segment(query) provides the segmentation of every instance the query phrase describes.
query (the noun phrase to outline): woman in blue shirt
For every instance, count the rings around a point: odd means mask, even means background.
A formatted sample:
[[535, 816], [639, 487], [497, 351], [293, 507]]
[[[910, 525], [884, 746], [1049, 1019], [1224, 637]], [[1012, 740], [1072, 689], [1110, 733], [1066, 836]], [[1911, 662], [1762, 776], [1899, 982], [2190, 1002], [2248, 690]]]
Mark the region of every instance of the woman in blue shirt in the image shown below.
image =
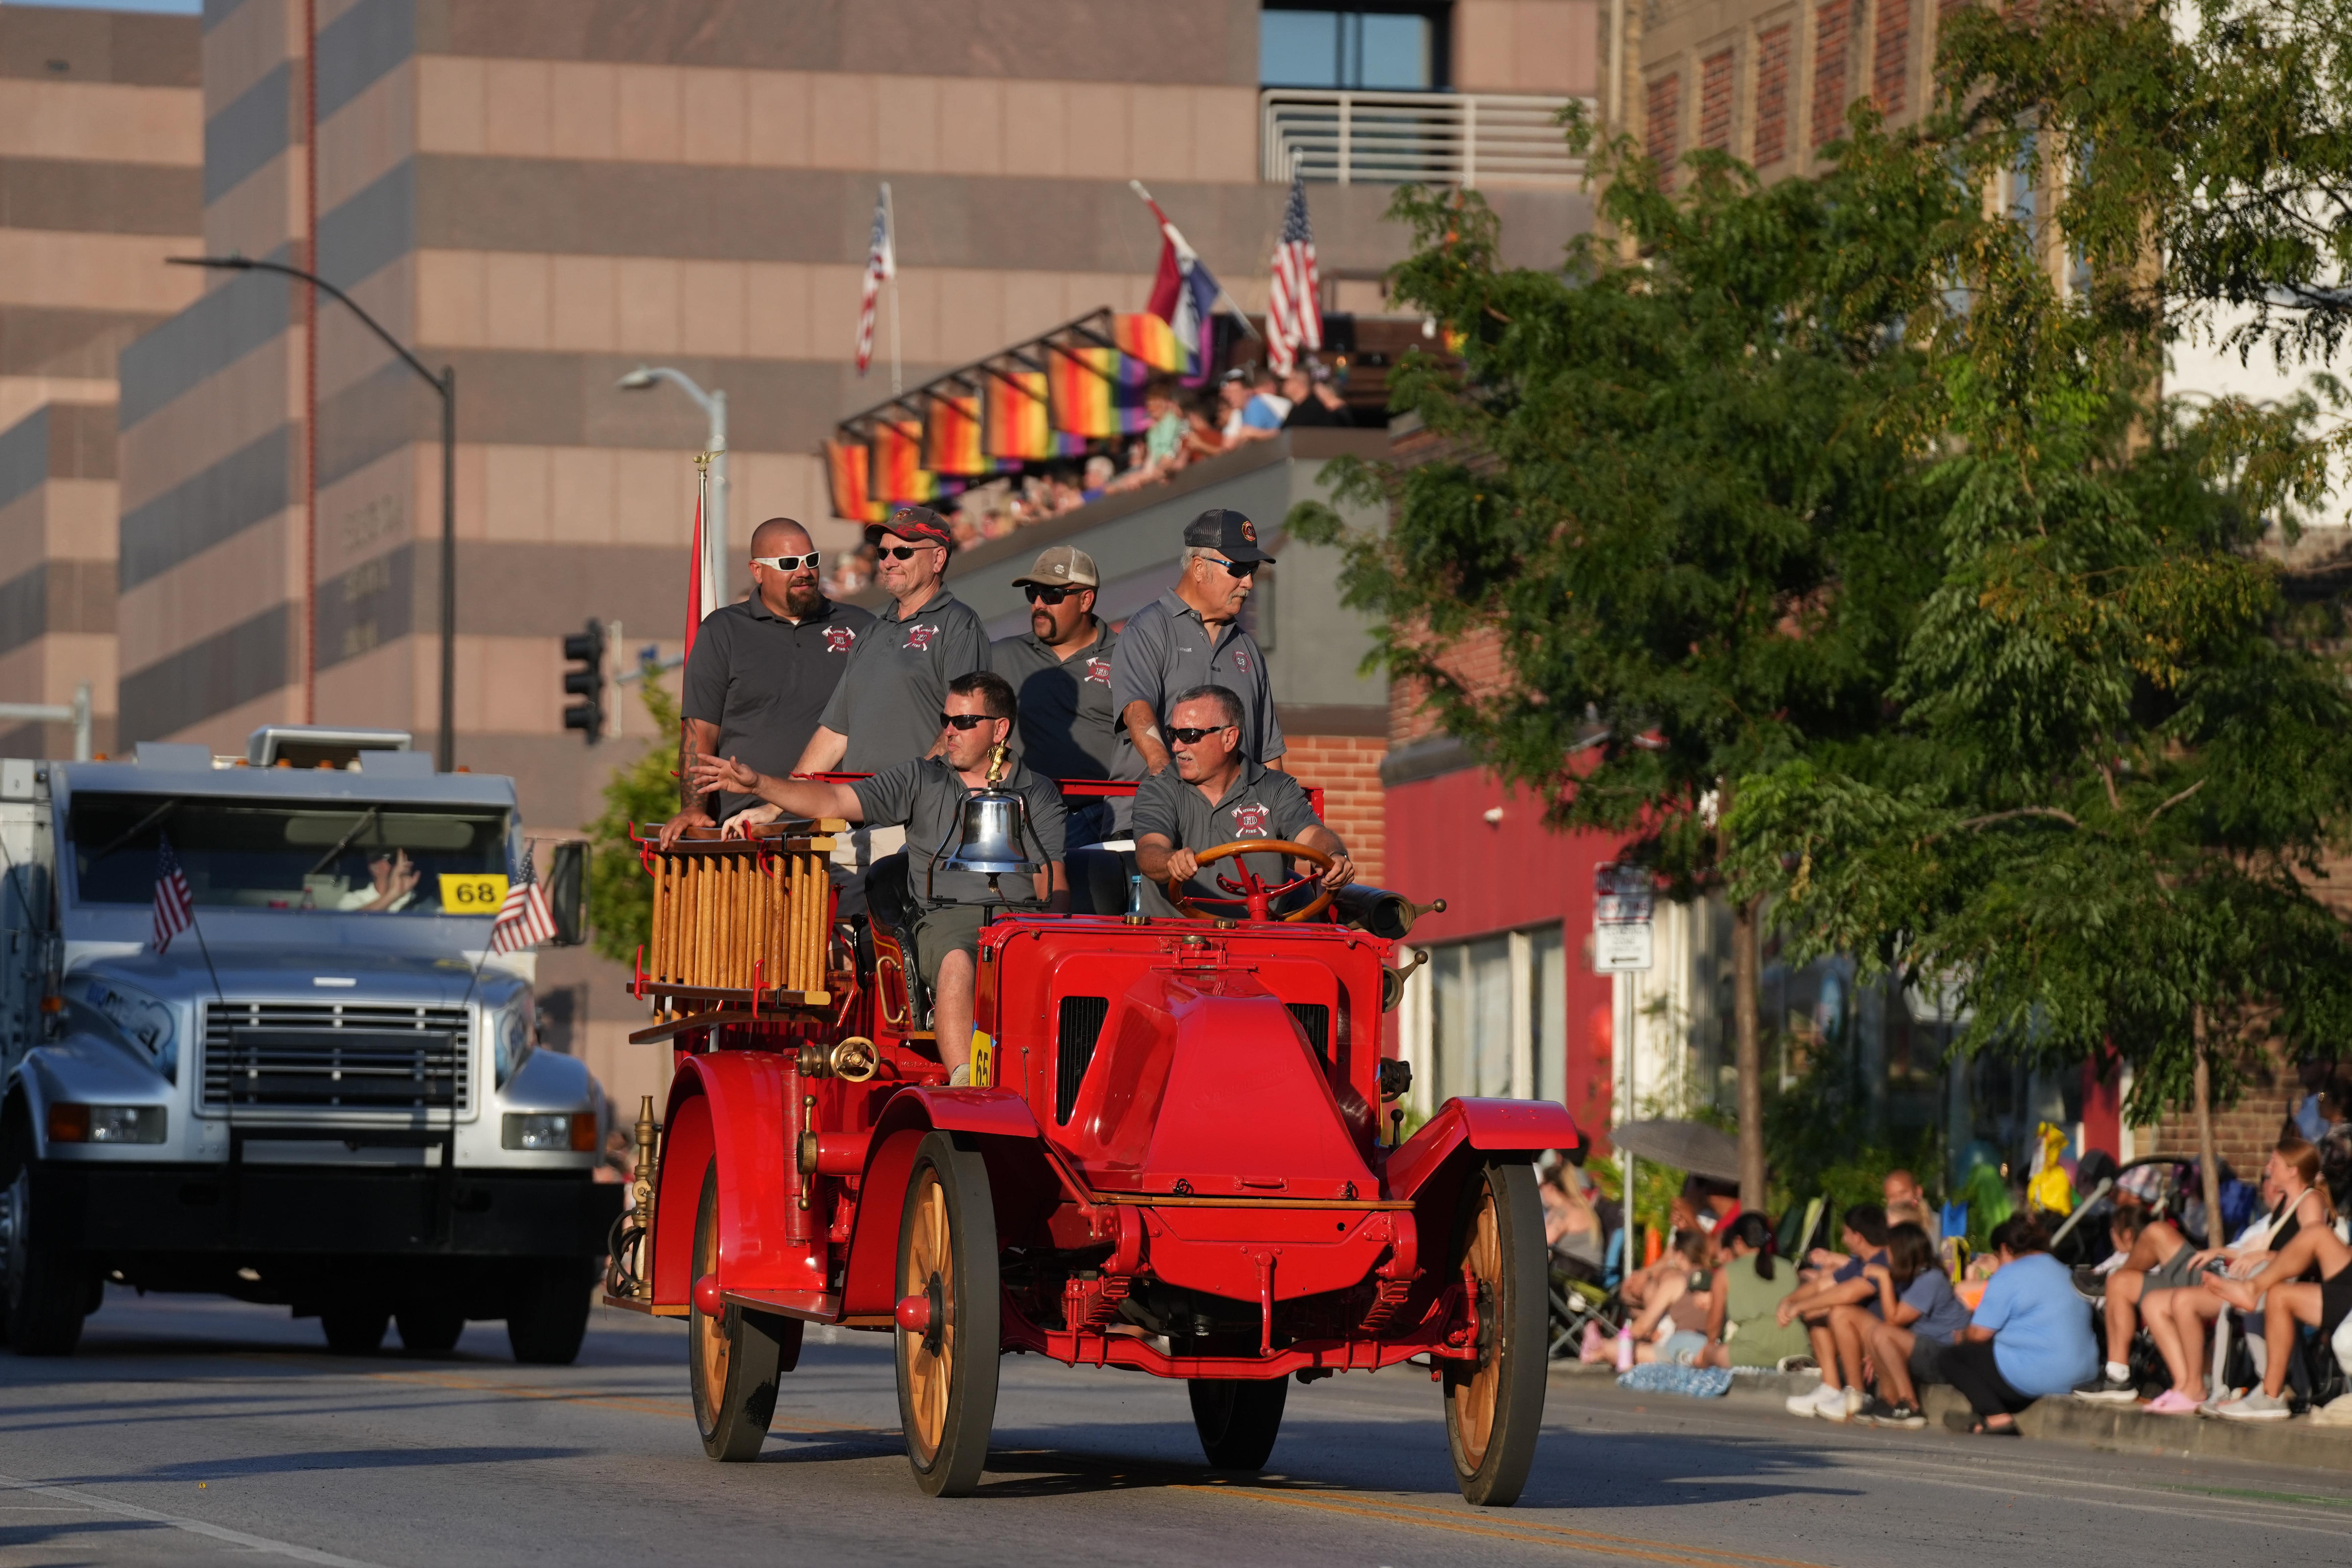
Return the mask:
[[2068, 1270], [2048, 1254], [2046, 1237], [2034, 1220], [2020, 1215], [1996, 1226], [1990, 1238], [2000, 1260], [1969, 1325], [1938, 1361], [1943, 1376], [1968, 1398], [1977, 1416], [1969, 1431], [1987, 1436], [2018, 1436], [2014, 1415], [2040, 1397], [2065, 1394], [2098, 1371], [2098, 1350], [2088, 1306], [2075, 1291]]

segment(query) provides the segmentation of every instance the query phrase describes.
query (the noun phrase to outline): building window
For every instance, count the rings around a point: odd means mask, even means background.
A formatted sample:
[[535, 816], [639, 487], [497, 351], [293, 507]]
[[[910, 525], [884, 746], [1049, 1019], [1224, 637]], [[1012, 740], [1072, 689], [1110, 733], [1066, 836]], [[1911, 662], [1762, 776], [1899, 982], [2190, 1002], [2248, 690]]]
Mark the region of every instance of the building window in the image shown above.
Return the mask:
[[1420, 5], [1360, 5], [1349, 8], [1275, 3], [1261, 11], [1261, 82], [1262, 86], [1376, 90], [1427, 90], [1445, 85], [1444, 47], [1450, 6]]
[[1566, 1100], [1566, 972], [1562, 928], [1555, 924], [1432, 947], [1429, 963], [1408, 995], [1402, 1016], [1403, 1045], [1416, 1069], [1415, 1100], [1424, 1112], [1454, 1097], [1538, 1098]]

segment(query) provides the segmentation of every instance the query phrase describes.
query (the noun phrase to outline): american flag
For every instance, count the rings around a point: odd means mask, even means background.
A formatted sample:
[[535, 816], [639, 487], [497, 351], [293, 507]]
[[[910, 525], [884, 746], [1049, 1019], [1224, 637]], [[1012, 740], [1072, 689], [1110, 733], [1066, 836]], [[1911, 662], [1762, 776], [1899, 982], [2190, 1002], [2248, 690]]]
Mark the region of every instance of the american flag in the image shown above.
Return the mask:
[[890, 229], [888, 187], [885, 184], [877, 199], [863, 284], [856, 357], [856, 373], [862, 376], [867, 369], [873, 353], [877, 300], [882, 284], [895, 277], [895, 251]]
[[489, 945], [492, 952], [503, 953], [530, 948], [551, 939], [557, 932], [544, 889], [536, 878], [532, 852], [527, 847], [520, 876], [511, 884], [495, 920]]
[[167, 951], [172, 940], [181, 931], [194, 927], [194, 907], [191, 888], [166, 837], [160, 837], [153, 908], [153, 945], [159, 953]]
[[1267, 361], [1276, 374], [1287, 374], [1299, 348], [1320, 349], [1319, 277], [1303, 182], [1294, 174], [1279, 242], [1273, 255], [1266, 323]]

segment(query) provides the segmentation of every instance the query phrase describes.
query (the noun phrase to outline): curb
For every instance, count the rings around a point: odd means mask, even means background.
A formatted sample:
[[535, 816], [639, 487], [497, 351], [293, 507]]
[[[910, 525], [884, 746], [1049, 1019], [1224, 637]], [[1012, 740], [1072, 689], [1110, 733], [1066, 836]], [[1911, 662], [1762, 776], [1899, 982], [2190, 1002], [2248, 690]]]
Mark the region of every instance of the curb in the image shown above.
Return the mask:
[[[2253, 1424], [2203, 1417], [2151, 1415], [2141, 1407], [2095, 1404], [2067, 1398], [2047, 1398], [2037, 1401], [2016, 1418], [2026, 1438], [2063, 1443], [2118, 1453], [2170, 1458], [2203, 1458], [2352, 1473], [2352, 1426], [2317, 1426], [2307, 1416]], [[1781, 1414], [1785, 1396], [1808, 1393], [1819, 1385], [1817, 1373], [1741, 1374], [1723, 1402]], [[1947, 1413], [1968, 1415], [1968, 1403], [1949, 1385], [1932, 1385], [1923, 1391], [1923, 1411], [1934, 1429], [1943, 1427]], [[1614, 1367], [1555, 1362], [1552, 1373], [1568, 1381], [1600, 1382], [1614, 1392]]]

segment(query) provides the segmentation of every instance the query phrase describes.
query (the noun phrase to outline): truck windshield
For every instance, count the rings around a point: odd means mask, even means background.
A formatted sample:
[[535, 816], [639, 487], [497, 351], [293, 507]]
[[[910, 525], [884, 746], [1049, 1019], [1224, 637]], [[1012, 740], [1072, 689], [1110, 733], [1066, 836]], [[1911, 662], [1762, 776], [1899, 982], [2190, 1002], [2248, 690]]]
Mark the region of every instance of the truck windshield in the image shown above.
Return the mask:
[[494, 808], [309, 803], [94, 794], [75, 796], [70, 825], [79, 899], [85, 902], [144, 905], [153, 901], [161, 841], [167, 837], [198, 905], [392, 914], [495, 911], [498, 899], [483, 888], [480, 878], [507, 874], [507, 813]]

